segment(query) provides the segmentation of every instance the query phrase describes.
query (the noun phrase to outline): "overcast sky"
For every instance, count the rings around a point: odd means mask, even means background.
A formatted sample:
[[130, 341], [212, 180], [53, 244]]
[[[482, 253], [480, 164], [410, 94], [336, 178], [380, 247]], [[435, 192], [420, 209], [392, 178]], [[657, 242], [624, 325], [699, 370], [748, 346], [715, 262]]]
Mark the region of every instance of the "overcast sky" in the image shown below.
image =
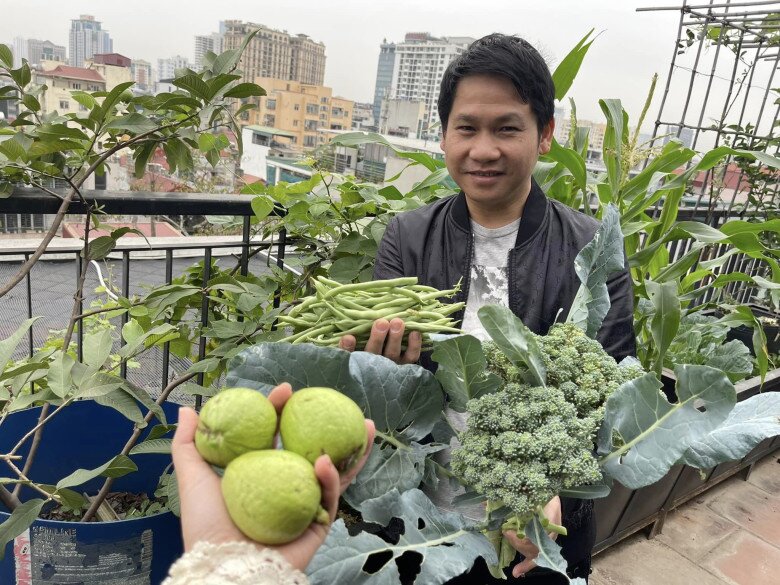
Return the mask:
[[[192, 58], [195, 35], [218, 31], [219, 20], [238, 19], [255, 22], [294, 33], [304, 33], [326, 45], [326, 82], [339, 96], [358, 101], [372, 101], [379, 47], [383, 39], [402, 42], [405, 32], [428, 32], [437, 36], [481, 36], [495, 31], [521, 35], [537, 46], [553, 68], [591, 27], [600, 32], [569, 95], [575, 98], [580, 118], [602, 120], [598, 98], [621, 98], [633, 119], [639, 116], [653, 73], [659, 73], [661, 83], [666, 78], [677, 32], [679, 12], [636, 12], [636, 7], [680, 4], [666, 0], [388, 0], [224, 0], [219, 2], [194, 0], [137, 0], [120, 2], [107, 0], [69, 0], [58, 2], [47, 0], [3, 0], [0, 6], [0, 42], [10, 43], [16, 36], [48, 40], [67, 46], [70, 20], [82, 14], [94, 15], [113, 38], [115, 52], [152, 62], [178, 53]], [[659, 86], [649, 118], [654, 118], [663, 85]]]

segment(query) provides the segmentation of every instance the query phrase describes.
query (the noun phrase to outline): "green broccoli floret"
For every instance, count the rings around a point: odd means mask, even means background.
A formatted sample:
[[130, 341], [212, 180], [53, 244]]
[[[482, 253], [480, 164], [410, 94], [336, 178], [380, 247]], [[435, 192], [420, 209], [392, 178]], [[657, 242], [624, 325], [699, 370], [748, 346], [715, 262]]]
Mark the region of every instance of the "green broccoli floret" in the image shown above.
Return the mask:
[[460, 436], [461, 446], [453, 450], [451, 465], [452, 471], [466, 483], [492, 501], [501, 501], [517, 515], [519, 527], [523, 527], [537, 510], [563, 489], [595, 483], [601, 479], [600, 469], [592, 453], [592, 424], [589, 419], [578, 419], [575, 407], [567, 401], [563, 393], [555, 387], [535, 387], [523, 384], [510, 383], [498, 392], [469, 401], [467, 408], [470, 415], [466, 429]]

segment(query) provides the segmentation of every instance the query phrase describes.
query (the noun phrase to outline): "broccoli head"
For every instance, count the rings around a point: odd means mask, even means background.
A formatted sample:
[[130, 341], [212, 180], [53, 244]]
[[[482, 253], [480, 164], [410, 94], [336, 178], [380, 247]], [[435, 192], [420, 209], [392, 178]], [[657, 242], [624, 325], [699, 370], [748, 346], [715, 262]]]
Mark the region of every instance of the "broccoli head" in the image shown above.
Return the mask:
[[520, 527], [543, 505], [563, 489], [595, 483], [601, 479], [600, 469], [592, 453], [593, 421], [578, 418], [575, 406], [568, 401], [561, 390], [552, 386], [538, 387], [509, 382], [501, 391], [469, 401], [467, 406], [469, 417], [466, 430], [459, 436], [461, 445], [453, 450], [451, 465], [452, 471], [466, 483], [492, 501], [502, 501], [521, 519]]

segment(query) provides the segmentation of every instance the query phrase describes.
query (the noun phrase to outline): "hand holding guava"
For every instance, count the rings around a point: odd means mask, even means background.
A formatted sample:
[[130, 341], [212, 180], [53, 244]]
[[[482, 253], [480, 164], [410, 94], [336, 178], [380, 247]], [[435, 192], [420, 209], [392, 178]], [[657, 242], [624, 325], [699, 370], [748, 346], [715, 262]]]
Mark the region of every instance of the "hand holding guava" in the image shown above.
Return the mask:
[[[254, 542], [242, 533], [230, 517], [222, 492], [221, 478], [201, 456], [195, 446], [194, 439], [199, 417], [191, 408], [181, 408], [178, 427], [173, 440], [172, 452], [179, 487], [182, 527], [185, 550], [190, 550], [197, 541], [216, 543], [243, 541]], [[364, 456], [356, 465], [340, 476], [327, 455], [319, 456], [314, 465], [314, 472], [321, 491], [321, 504], [331, 523], [335, 519], [339, 496], [353, 480], [367, 459], [374, 437], [374, 426], [372, 420], [366, 420], [367, 445]], [[298, 538], [285, 544], [272, 547], [284, 555], [291, 565], [303, 571], [327, 535], [329, 525], [312, 522]], [[279, 414], [292, 394], [292, 390], [289, 384], [284, 383], [276, 387], [268, 397]], [[254, 543], [261, 549], [265, 545]]]

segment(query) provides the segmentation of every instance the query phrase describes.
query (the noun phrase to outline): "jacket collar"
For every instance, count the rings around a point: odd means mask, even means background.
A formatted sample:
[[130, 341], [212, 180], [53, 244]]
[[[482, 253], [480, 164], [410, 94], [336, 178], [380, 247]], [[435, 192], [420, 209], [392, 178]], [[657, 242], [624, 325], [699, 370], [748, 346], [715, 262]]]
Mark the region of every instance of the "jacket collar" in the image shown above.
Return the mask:
[[[530, 191], [523, 212], [518, 231], [515, 247], [519, 247], [531, 238], [538, 230], [545, 218], [548, 202], [546, 196], [536, 181], [532, 178]], [[457, 225], [467, 232], [471, 233], [471, 224], [465, 195], [462, 191], [455, 196], [452, 209], [452, 216]]]

